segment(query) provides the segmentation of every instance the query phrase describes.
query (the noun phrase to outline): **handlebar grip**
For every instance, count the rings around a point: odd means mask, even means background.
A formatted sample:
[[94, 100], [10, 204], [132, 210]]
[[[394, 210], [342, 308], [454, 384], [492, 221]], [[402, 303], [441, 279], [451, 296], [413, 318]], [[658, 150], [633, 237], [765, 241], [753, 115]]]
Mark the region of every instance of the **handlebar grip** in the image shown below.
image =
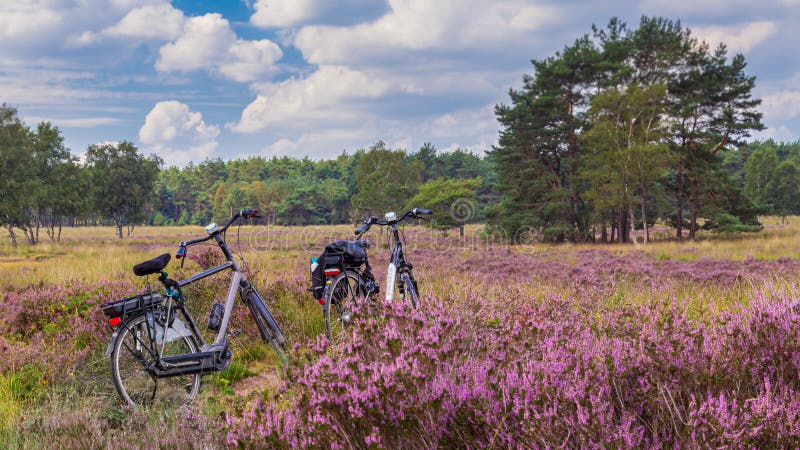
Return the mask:
[[415, 208], [412, 210], [415, 215], [420, 214], [433, 214], [433, 211], [428, 209]]
[[354, 233], [355, 235], [359, 235], [366, 231], [369, 227], [369, 225], [368, 223], [364, 223], [356, 229]]
[[245, 208], [240, 211], [240, 216], [244, 218], [258, 217], [259, 212], [257, 208]]

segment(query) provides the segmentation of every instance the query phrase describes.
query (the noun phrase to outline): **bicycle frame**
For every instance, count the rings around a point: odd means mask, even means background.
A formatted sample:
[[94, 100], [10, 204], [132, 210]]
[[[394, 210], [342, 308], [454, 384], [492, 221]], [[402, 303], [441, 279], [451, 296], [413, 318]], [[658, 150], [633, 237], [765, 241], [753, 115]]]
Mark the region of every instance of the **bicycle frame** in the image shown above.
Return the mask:
[[[364, 233], [374, 224], [391, 227], [393, 237], [395, 242], [390, 259], [387, 276], [386, 287], [386, 302], [393, 300], [394, 291], [397, 280], [397, 276], [412, 270], [412, 265], [406, 262], [404, 256], [402, 246], [402, 242], [397, 224], [410, 217], [419, 219], [420, 214], [431, 214], [434, 212], [426, 209], [414, 208], [407, 212], [398, 219], [393, 211], [385, 214], [385, 220], [381, 220], [377, 217], [373, 216], [365, 220], [364, 223], [355, 230], [355, 234], [358, 236]], [[398, 284], [398, 289], [403, 296], [405, 294], [403, 287]]]
[[[224, 263], [209, 269], [178, 282], [178, 286], [182, 287], [229, 269], [232, 270], [233, 273], [224, 305], [222, 320], [214, 342], [212, 346], [224, 346], [226, 338], [226, 333], [236, 298], [236, 294], [245, 288], [249, 288], [249, 284], [246, 280], [246, 276], [243, 274], [234, 260], [230, 259]], [[206, 349], [207, 345], [202, 343], [204, 351], [212, 351], [216, 348], [210, 348]], [[242, 300], [247, 297], [242, 292]]]
[[402, 243], [396, 223], [391, 224], [394, 241], [395, 242], [388, 267], [386, 282], [386, 301], [388, 302], [392, 301], [394, 293], [394, 288], [397, 281], [397, 275], [407, 270], [407, 265], [405, 261], [402, 247]]

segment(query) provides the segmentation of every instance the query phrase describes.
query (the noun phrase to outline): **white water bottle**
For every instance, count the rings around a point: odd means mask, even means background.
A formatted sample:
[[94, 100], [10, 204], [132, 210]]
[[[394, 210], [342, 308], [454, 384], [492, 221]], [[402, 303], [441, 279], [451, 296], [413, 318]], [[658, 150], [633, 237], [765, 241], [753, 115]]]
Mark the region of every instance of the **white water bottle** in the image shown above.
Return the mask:
[[394, 263], [390, 263], [388, 269], [386, 287], [386, 301], [392, 301], [395, 289], [395, 285], [397, 268]]

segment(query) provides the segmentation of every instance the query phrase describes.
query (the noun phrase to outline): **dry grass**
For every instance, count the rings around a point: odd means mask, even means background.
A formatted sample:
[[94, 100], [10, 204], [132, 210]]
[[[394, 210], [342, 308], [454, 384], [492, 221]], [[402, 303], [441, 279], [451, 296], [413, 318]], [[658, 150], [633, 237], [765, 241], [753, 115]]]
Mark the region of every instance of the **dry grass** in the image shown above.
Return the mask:
[[[16, 288], [42, 282], [59, 283], [74, 280], [93, 281], [130, 275], [129, 268], [136, 263], [165, 252], [174, 253], [180, 241], [204, 236], [204, 230], [198, 226], [138, 227], [131, 238], [116, 239], [113, 227], [94, 227], [64, 228], [61, 243], [54, 243], [45, 237], [36, 247], [23, 243], [16, 249], [12, 249], [7, 238], [0, 240], [0, 279]], [[687, 261], [703, 258], [741, 260], [749, 258], [772, 260], [782, 257], [800, 258], [800, 217], [789, 217], [783, 226], [779, 218], [767, 217], [762, 219], [766, 229], [759, 233], [723, 236], [710, 233], [700, 233], [698, 240], [679, 242], [671, 238], [645, 244], [541, 244], [513, 246], [511, 250], [524, 254], [535, 254], [574, 264], [582, 251], [601, 249], [620, 255], [639, 250], [655, 258]], [[324, 243], [339, 239], [351, 239], [353, 227], [345, 225], [295, 228], [271, 226], [245, 226], [240, 229], [237, 242], [236, 228], [229, 231], [228, 242], [243, 253], [247, 260], [268, 266], [273, 273], [294, 270], [319, 253]], [[458, 239], [452, 231], [446, 238], [440, 233], [417, 227], [406, 227], [407, 248], [428, 247], [440, 252], [470, 255], [498, 245], [487, 242], [481, 225], [467, 226], [465, 239]], [[379, 255], [386, 251], [384, 235], [372, 230], [369, 237], [376, 245], [370, 253]]]

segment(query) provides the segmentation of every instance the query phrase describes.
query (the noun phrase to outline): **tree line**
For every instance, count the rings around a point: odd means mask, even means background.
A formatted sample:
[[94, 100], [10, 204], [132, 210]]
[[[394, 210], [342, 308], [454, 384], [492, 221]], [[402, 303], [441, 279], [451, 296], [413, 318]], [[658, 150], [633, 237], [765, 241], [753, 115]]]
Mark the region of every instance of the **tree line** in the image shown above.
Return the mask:
[[777, 142], [771, 139], [766, 141], [749, 143], [741, 147], [736, 152], [726, 152], [723, 156], [723, 162], [727, 170], [738, 185], [753, 202], [761, 213], [777, 215], [785, 219], [786, 216], [800, 214], [800, 142], [789, 143]]
[[439, 179], [450, 179], [478, 186], [473, 196], [477, 203], [479, 193], [485, 194], [481, 199], [485, 204], [490, 201], [494, 177], [490, 162], [486, 158], [461, 149], [451, 152], [440, 152], [431, 144], [424, 144], [417, 152], [409, 154], [402, 150], [390, 149], [380, 141], [368, 149], [360, 149], [351, 154], [343, 153], [334, 159], [315, 161], [308, 158], [275, 157], [271, 158], [255, 157], [229, 161], [213, 159], [181, 168], [173, 167], [162, 170], [156, 184], [158, 206], [153, 215], [153, 224], [201, 224], [212, 220], [221, 221], [243, 205], [257, 205], [265, 217], [279, 225], [298, 225], [352, 223], [370, 215], [379, 215], [390, 210], [399, 210], [409, 206], [408, 202], [424, 184]]
[[[280, 225], [297, 225], [354, 223], [366, 217], [417, 206], [418, 192], [437, 191], [438, 197], [423, 206], [437, 208], [439, 215], [433, 226], [445, 229], [484, 219], [478, 212], [494, 200], [495, 177], [489, 159], [462, 149], [444, 153], [427, 143], [414, 153], [389, 148], [382, 142], [350, 154], [344, 152], [334, 159], [319, 161], [286, 157], [256, 157], [227, 161], [211, 159], [181, 167], [163, 167], [163, 161], [156, 155], [145, 156], [129, 141], [90, 145], [82, 162], [66, 148], [60, 130], [46, 121], [32, 128], [21, 122], [14, 107], [3, 105], [0, 109], [0, 223], [7, 231], [14, 247], [20, 232], [31, 245], [39, 242], [41, 229], [54, 241], [59, 241], [63, 225], [114, 225], [118, 237], [130, 236], [137, 224], [164, 225], [203, 225], [212, 221], [223, 222], [236, 210], [249, 205], [259, 207], [266, 221]], [[475, 213], [459, 216], [450, 213], [449, 208], [456, 200], [466, 201]]]
[[64, 139], [59, 129], [48, 122], [43, 122], [32, 128], [21, 122], [15, 108], [3, 104], [0, 110], [0, 223], [8, 232], [13, 246], [17, 244], [17, 229], [31, 245], [38, 243], [42, 229], [50, 239], [59, 241], [63, 225], [110, 223], [115, 226], [119, 237], [123, 237], [123, 228], [130, 235], [135, 225], [146, 220], [146, 212], [153, 199], [153, 189], [162, 161], [156, 156], [144, 157], [133, 144], [127, 142], [90, 145], [85, 154], [85, 163], [81, 163], [64, 145]]

